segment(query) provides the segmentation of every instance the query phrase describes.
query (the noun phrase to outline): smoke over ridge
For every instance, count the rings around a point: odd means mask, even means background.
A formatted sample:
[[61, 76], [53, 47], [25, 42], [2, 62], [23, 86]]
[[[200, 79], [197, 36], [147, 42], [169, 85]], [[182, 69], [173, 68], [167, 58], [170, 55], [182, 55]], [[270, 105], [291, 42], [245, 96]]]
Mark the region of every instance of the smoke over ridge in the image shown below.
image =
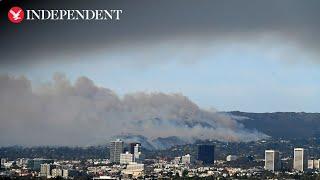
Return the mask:
[[85, 77], [80, 77], [73, 83], [62, 74], [55, 74], [52, 81], [36, 87], [32, 85], [31, 81], [24, 77], [17, 77], [5, 75], [0, 75], [0, 146], [15, 145], [85, 145], [104, 142], [111, 137], [123, 134], [141, 135], [153, 139], [160, 137], [167, 137], [174, 136], [181, 137], [185, 140], [190, 142], [196, 139], [214, 139], [224, 141], [247, 141], [256, 140], [267, 136], [258, 132], [246, 130], [241, 123], [225, 114], [204, 110], [200, 108], [186, 97], [180, 94], [148, 93], [141, 92], [129, 94], [119, 97], [116, 93], [109, 89], [96, 86], [93, 81]]

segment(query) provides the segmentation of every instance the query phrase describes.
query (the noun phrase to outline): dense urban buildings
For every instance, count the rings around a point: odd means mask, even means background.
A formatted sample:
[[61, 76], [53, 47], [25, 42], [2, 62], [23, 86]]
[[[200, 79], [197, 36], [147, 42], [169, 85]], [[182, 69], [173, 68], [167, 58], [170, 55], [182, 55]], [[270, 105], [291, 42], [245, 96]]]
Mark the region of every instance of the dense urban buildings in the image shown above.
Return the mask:
[[[129, 151], [120, 154], [114, 153], [120, 160], [119, 162], [111, 162], [111, 151], [108, 158], [105, 153], [105, 147], [101, 147], [104, 152], [101, 158], [79, 158], [75, 160], [66, 159], [62, 158], [58, 159], [32, 158], [21, 158], [13, 159], [1, 155], [1, 164], [0, 177], [30, 177], [39, 178], [90, 179], [164, 179], [185, 178], [236, 179], [294, 179], [313, 178], [320, 177], [319, 160], [320, 151], [312, 151], [312, 158], [307, 160], [303, 166], [307, 166], [304, 171], [298, 170], [293, 166], [295, 158], [300, 164], [300, 160], [307, 158], [306, 154], [307, 148], [298, 148], [292, 149], [292, 144], [288, 144], [288, 149], [275, 150], [270, 148], [266, 149], [262, 147], [268, 144], [266, 140], [256, 142], [235, 144], [241, 145], [241, 148], [234, 148], [234, 152], [224, 152], [223, 148], [231, 148], [230, 143], [217, 142], [205, 144], [200, 144], [175, 146], [169, 149], [161, 150], [143, 150], [148, 153], [147, 158], [143, 158], [141, 162], [134, 162], [133, 154]], [[120, 151], [124, 149], [130, 150], [131, 144], [121, 140], [117, 140], [109, 143], [108, 152], [112, 148]], [[279, 145], [288, 143], [279, 139]], [[276, 141], [272, 140], [269, 145], [273, 146]], [[55, 152], [49, 148], [48, 152]], [[33, 165], [40, 165], [39, 169]], [[155, 152], [155, 156], [149, 155]], [[139, 144], [140, 149], [144, 147]], [[256, 151], [251, 152], [250, 148]], [[205, 159], [212, 159], [206, 162]], [[283, 167], [279, 164], [283, 162]], [[311, 145], [309, 149], [313, 149]], [[136, 145], [131, 147], [138, 147]]]
[[202, 163], [206, 165], [213, 164], [214, 164], [214, 145], [199, 145], [198, 148], [198, 160], [202, 161]]
[[281, 166], [281, 162], [280, 158], [279, 151], [273, 150], [266, 150], [265, 153], [265, 169], [271, 171], [276, 171], [280, 170]]

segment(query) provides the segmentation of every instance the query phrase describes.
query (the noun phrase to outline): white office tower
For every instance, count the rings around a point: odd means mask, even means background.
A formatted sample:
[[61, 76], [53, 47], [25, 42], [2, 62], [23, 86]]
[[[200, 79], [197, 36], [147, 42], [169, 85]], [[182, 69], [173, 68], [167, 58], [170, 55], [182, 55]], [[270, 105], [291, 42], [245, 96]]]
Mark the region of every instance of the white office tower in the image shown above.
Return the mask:
[[131, 153], [128, 152], [120, 154], [120, 164], [128, 164], [132, 162], [133, 162], [133, 155]]
[[110, 162], [116, 163], [120, 163], [120, 154], [123, 153], [123, 146], [124, 142], [119, 139], [115, 140], [117, 141], [111, 141], [109, 146], [110, 154]]
[[181, 157], [181, 163], [184, 164], [190, 164], [191, 162], [191, 158], [190, 154], [188, 154]]
[[136, 145], [135, 143], [134, 150], [134, 155], [133, 153], [134, 157], [134, 161], [136, 162], [139, 161], [141, 153], [141, 146], [138, 142]]
[[280, 170], [281, 166], [280, 155], [279, 156], [279, 151], [271, 150], [265, 150], [265, 169], [271, 171], [276, 171]]
[[293, 169], [299, 171], [304, 171], [307, 167], [307, 154], [306, 150], [305, 150], [302, 148], [294, 148], [294, 156], [293, 165]]

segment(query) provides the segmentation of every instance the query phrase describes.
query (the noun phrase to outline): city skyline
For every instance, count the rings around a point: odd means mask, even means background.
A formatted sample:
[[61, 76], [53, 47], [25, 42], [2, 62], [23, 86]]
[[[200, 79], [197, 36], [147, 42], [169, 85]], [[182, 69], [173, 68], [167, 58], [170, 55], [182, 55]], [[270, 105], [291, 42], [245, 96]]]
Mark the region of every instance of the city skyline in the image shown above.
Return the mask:
[[[109, 144], [108, 148], [103, 147], [104, 152], [100, 158], [76, 159], [71, 160], [67, 157], [52, 158], [48, 159], [42, 158], [29, 158], [29, 156], [22, 158], [1, 158], [0, 177], [18, 177], [33, 178], [37, 177], [46, 178], [52, 178], [75, 179], [79, 178], [94, 179], [113, 179], [126, 178], [130, 179], [141, 178], [150, 178], [154, 179], [161, 178], [177, 178], [181, 177], [196, 178], [215, 178], [220, 177], [232, 179], [245, 178], [251, 177], [260, 179], [279, 178], [295, 178], [295, 179], [319, 177], [319, 170], [320, 154], [313, 154], [310, 158], [305, 151], [312, 150], [315, 146], [311, 143], [308, 148], [299, 148], [289, 143], [288, 148], [281, 151], [270, 149], [265, 149], [264, 154], [257, 151], [257, 154], [250, 155], [250, 152], [244, 151], [241, 153], [239, 148], [233, 156], [220, 150], [229, 145], [216, 142], [198, 144], [195, 146], [196, 152], [192, 152], [189, 148], [182, 148], [178, 155], [176, 152], [170, 155], [150, 156], [149, 152], [145, 149], [138, 153], [144, 157], [138, 161], [133, 158], [136, 151], [132, 154], [129, 150], [133, 147], [141, 147], [140, 143], [134, 143], [131, 141], [124, 141], [119, 139], [105, 143]], [[270, 144], [278, 143], [287, 144], [282, 140], [274, 140], [269, 142]], [[254, 149], [264, 145], [260, 144], [267, 141], [260, 141]], [[176, 150], [179, 146], [169, 149], [169, 151]], [[264, 159], [258, 158], [260, 153]], [[217, 145], [218, 152], [214, 151]], [[109, 151], [109, 157], [105, 154]], [[291, 153], [287, 154], [288, 149]], [[60, 150], [55, 153], [61, 153]]]

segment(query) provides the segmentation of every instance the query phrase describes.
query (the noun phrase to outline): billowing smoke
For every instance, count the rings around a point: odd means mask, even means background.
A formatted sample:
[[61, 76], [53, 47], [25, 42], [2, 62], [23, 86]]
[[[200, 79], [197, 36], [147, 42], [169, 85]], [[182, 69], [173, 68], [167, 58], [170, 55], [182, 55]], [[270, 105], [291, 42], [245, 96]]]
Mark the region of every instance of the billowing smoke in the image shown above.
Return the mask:
[[196, 139], [213, 139], [225, 141], [245, 141], [256, 140], [267, 136], [258, 132], [246, 130], [241, 123], [224, 114], [201, 109], [186, 97], [180, 94], [148, 93], [143, 92], [124, 95], [123, 97], [119, 97], [116, 93], [109, 89], [96, 86], [93, 81], [85, 77], [80, 77], [73, 83], [68, 80], [63, 74], [55, 74], [52, 81], [36, 87], [32, 86], [31, 81], [24, 77], [16, 77], [5, 75], [0, 76], [0, 146], [15, 145], [85, 145], [94, 144], [98, 142], [105, 144], [107, 139], [119, 135], [141, 135], [151, 139], [175, 136], [180, 137], [187, 141], [192, 141]]

